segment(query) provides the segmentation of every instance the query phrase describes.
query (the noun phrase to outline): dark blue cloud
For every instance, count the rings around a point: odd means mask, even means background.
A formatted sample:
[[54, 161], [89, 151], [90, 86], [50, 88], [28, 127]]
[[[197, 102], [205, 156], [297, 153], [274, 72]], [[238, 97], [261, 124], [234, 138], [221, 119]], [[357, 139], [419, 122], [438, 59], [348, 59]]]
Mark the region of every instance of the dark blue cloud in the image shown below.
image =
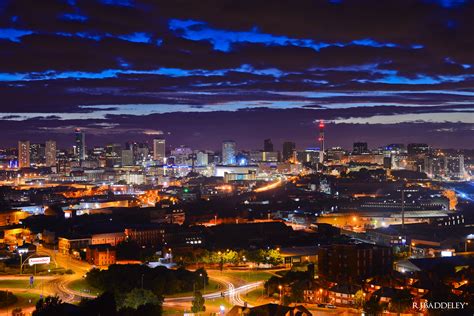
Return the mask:
[[[170, 19], [169, 24], [170, 30], [187, 39], [199, 41], [204, 40], [211, 42], [216, 50], [227, 52], [232, 51], [232, 45], [240, 43], [258, 43], [270, 46], [294, 46], [307, 48], [311, 48], [318, 51], [324, 48], [333, 46], [340, 47], [344, 47], [353, 45], [360, 46], [393, 48], [404, 46], [395, 43], [387, 42], [379, 42], [373, 39], [367, 38], [357, 39], [347, 42], [329, 42], [300, 38], [291, 38], [286, 36], [269, 34], [261, 32], [257, 27], [247, 31], [237, 31], [218, 29], [210, 27], [207, 23], [201, 21]], [[424, 46], [420, 44], [413, 44], [409, 47], [417, 49]]]
[[[147, 129], [158, 121], [165, 126], [169, 126], [165, 119], [156, 115], [173, 116], [173, 111], [199, 112], [201, 122], [195, 122], [195, 129], [211, 132], [211, 117], [224, 121], [230, 117], [218, 113], [233, 111], [247, 124], [269, 128], [270, 116], [282, 124], [291, 117], [298, 126], [310, 126], [313, 116], [324, 115], [329, 119], [338, 117], [356, 122], [373, 116], [372, 124], [406, 120], [406, 114], [419, 117], [422, 122], [432, 113], [438, 124], [433, 130], [451, 130], [453, 126], [442, 126], [443, 117], [450, 122], [460, 117], [465, 120], [469, 118], [467, 106], [474, 102], [474, 62], [472, 37], [474, 5], [471, 1], [424, 0], [346, 0], [340, 1], [276, 0], [271, 2], [260, 0], [220, 1], [209, 0], [173, 2], [140, 0], [54, 1], [17, 0], [0, 2], [0, 115], [3, 119], [1, 127], [13, 136], [15, 127], [9, 120], [34, 122], [29, 131], [49, 126], [78, 125], [94, 120], [92, 130], [97, 131], [98, 126], [117, 126], [119, 131], [139, 130], [142, 118]], [[286, 109], [302, 111], [292, 117]], [[472, 135], [465, 128], [459, 135]], [[410, 125], [414, 132], [423, 128]], [[238, 109], [245, 109], [245, 115]]]
[[65, 13], [60, 15], [60, 19], [66, 20], [69, 21], [86, 22], [88, 19], [88, 17], [77, 13]]
[[0, 29], [0, 39], [5, 39], [16, 42], [20, 42], [22, 37], [33, 33], [33, 31], [28, 30], [24, 30], [12, 28], [2, 28], [4, 29]]

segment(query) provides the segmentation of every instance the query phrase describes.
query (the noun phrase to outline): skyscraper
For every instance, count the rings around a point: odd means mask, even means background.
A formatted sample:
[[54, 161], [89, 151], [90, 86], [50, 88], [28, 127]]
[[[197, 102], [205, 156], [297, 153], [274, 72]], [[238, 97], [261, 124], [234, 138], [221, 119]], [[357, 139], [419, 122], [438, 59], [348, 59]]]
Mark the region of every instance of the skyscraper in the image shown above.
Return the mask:
[[106, 147], [105, 155], [106, 159], [106, 167], [110, 168], [117, 167], [121, 166], [122, 160], [121, 153], [122, 155], [122, 148], [120, 144], [108, 144]]
[[222, 143], [222, 164], [225, 165], [231, 165], [236, 164], [236, 145], [235, 141], [231, 140], [227, 140]]
[[33, 165], [37, 165], [41, 164], [45, 162], [45, 145], [40, 143], [30, 143], [30, 164]]
[[320, 120], [319, 123], [319, 135], [318, 140], [320, 145], [320, 149], [319, 154], [320, 155], [319, 160], [320, 163], [323, 163], [325, 158], [325, 133], [324, 128], [325, 130], [325, 124], [323, 120]]
[[287, 161], [291, 159], [296, 148], [296, 146], [295, 142], [287, 141], [283, 143], [283, 152], [282, 150], [283, 156], [283, 161]]
[[368, 144], [365, 142], [357, 142], [353, 143], [353, 151], [352, 153], [356, 155], [359, 155], [364, 153], [368, 153]]
[[274, 151], [274, 147], [272, 142], [271, 139], [265, 139], [264, 142], [264, 147], [263, 151], [266, 152], [272, 152]]
[[165, 160], [166, 154], [166, 144], [165, 139], [161, 138], [156, 138], [154, 139], [153, 140], [153, 160], [157, 161], [159, 163], [163, 164]]
[[121, 162], [122, 166], [130, 166], [134, 165], [134, 159], [133, 150], [131, 149], [126, 149], [121, 151]]
[[19, 141], [18, 144], [18, 165], [20, 169], [23, 168], [29, 168], [30, 166], [30, 142], [28, 141]]
[[75, 143], [77, 151], [77, 156], [78, 160], [82, 161], [85, 160], [86, 156], [86, 151], [85, 136], [85, 132], [81, 131], [78, 127], [75, 131]]
[[45, 152], [46, 166], [49, 167], [55, 166], [57, 161], [56, 156], [57, 147], [56, 145], [56, 141], [50, 140], [49, 140], [45, 142]]

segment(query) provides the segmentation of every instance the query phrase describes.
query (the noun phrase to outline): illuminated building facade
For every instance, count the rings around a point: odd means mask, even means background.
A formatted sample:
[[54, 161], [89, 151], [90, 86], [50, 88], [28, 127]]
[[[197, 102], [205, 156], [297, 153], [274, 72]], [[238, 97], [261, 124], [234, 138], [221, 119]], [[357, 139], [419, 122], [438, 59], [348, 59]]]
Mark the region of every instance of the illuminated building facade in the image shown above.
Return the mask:
[[161, 164], [163, 164], [165, 160], [166, 154], [166, 146], [165, 139], [160, 138], [157, 138], [153, 139], [153, 160]]
[[236, 163], [236, 145], [235, 141], [229, 140], [228, 141], [224, 141], [222, 144], [222, 164], [225, 165], [235, 165]]
[[78, 127], [75, 131], [75, 138], [76, 154], [79, 161], [84, 161], [86, 158], [86, 149], [85, 136], [85, 132], [81, 131]]
[[19, 141], [18, 144], [18, 165], [20, 169], [23, 168], [29, 168], [30, 166], [30, 142], [28, 141]]
[[286, 140], [283, 144], [282, 156], [283, 160], [283, 161], [287, 161], [293, 158], [294, 153], [296, 149], [296, 145], [295, 142], [287, 141]]
[[47, 167], [51, 167], [55, 166], [57, 161], [56, 154], [57, 148], [56, 141], [51, 140], [47, 140], [45, 144], [45, 162]]

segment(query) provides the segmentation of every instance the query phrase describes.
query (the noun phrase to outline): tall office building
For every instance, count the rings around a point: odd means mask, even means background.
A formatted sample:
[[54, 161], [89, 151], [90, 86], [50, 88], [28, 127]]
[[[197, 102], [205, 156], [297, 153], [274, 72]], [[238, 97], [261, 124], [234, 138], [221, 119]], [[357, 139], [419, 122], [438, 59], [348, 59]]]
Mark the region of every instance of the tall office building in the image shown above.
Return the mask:
[[56, 154], [57, 148], [56, 141], [51, 140], [47, 140], [45, 144], [45, 154], [46, 166], [49, 167], [56, 166], [57, 159], [56, 158]]
[[166, 155], [166, 150], [165, 139], [160, 138], [157, 138], [153, 139], [153, 159], [158, 162], [160, 163], [164, 163]]
[[463, 179], [465, 175], [464, 159], [464, 155], [459, 155], [455, 156], [450, 156], [446, 157], [446, 173], [448, 177], [453, 178]]
[[409, 143], [407, 147], [407, 151], [409, 156], [413, 156], [426, 155], [430, 153], [430, 148], [428, 144], [422, 143]]
[[236, 164], [236, 142], [231, 140], [227, 140], [229, 141], [224, 141], [222, 144], [222, 164], [225, 165], [232, 165]]
[[353, 143], [353, 154], [358, 155], [366, 153], [368, 153], [368, 144], [365, 142], [357, 142]]
[[295, 142], [287, 141], [283, 143], [283, 152], [282, 150], [283, 156], [283, 161], [287, 161], [293, 158], [294, 153], [296, 149], [296, 145]]
[[134, 159], [133, 150], [131, 149], [125, 149], [121, 151], [121, 162], [122, 166], [130, 166], [134, 165]]
[[272, 142], [271, 139], [265, 139], [264, 142], [264, 146], [263, 151], [266, 152], [272, 152], [274, 151], [274, 147]]
[[106, 167], [111, 168], [116, 167], [120, 167], [122, 162], [122, 156], [121, 158], [122, 152], [122, 146], [119, 144], [108, 144], [105, 149]]
[[325, 158], [325, 124], [323, 120], [320, 120], [319, 123], [319, 135], [318, 140], [320, 145], [320, 149], [319, 156], [320, 154], [319, 161], [321, 163], [323, 163]]
[[30, 143], [30, 163], [33, 165], [38, 165], [44, 163], [45, 159], [45, 145], [40, 143]]
[[18, 165], [20, 169], [23, 168], [29, 168], [30, 166], [30, 142], [28, 141], [19, 141], [18, 144]]
[[85, 132], [81, 131], [78, 127], [75, 131], [75, 138], [76, 152], [78, 160], [82, 161], [85, 160], [86, 156], [86, 151], [85, 136]]

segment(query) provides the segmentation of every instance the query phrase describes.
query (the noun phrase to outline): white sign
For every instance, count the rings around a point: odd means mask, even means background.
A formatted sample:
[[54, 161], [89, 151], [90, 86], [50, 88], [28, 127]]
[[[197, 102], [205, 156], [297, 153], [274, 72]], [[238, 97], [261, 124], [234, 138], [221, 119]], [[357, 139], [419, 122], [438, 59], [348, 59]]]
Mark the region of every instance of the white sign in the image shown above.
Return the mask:
[[34, 258], [30, 258], [28, 262], [30, 266], [32, 266], [38, 264], [49, 264], [51, 260], [50, 261], [50, 257], [38, 257]]

